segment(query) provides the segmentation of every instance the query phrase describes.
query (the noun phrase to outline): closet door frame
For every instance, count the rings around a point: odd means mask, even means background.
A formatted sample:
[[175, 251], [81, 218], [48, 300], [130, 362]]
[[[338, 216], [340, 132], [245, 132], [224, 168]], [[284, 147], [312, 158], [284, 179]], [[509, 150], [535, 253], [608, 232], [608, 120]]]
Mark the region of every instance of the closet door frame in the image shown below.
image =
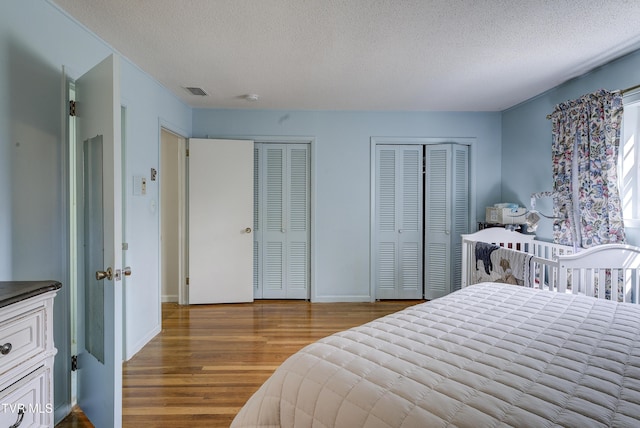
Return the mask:
[[476, 168], [476, 137], [371, 137], [370, 142], [370, 172], [371, 176], [370, 181], [370, 301], [373, 302], [377, 299], [376, 294], [375, 280], [376, 270], [376, 245], [377, 239], [375, 227], [376, 221], [376, 182], [377, 178], [376, 163], [376, 145], [430, 145], [452, 143], [464, 145], [469, 147], [469, 217], [469, 225], [474, 224], [474, 219], [476, 211], [476, 190], [475, 186]]
[[[315, 302], [316, 290], [315, 286], [316, 282], [316, 259], [314, 247], [315, 240], [316, 199], [316, 166], [315, 162], [316, 156], [316, 141], [315, 137], [307, 136], [263, 136], [248, 135], [244, 136], [233, 136], [234, 139], [250, 139], [257, 143], [286, 144], [309, 144], [309, 177], [310, 205], [309, 209], [310, 215], [309, 258], [309, 287], [308, 298], [311, 302]], [[215, 137], [218, 138], [230, 138], [228, 137]]]
[[[309, 263], [310, 235], [310, 148], [308, 143], [263, 143], [255, 142], [254, 147], [254, 222], [254, 299], [310, 299]], [[304, 176], [303, 181], [293, 181], [297, 169], [298, 179], [303, 165]], [[269, 280], [275, 274], [276, 288], [269, 287]], [[298, 283], [296, 279], [304, 281], [304, 287], [297, 287]], [[304, 183], [304, 190], [301, 195], [299, 185]], [[300, 243], [304, 243], [304, 250], [300, 249]], [[300, 260], [304, 254], [304, 263]], [[270, 183], [276, 184], [272, 189]], [[300, 227], [303, 219], [304, 227]], [[299, 156], [304, 152], [304, 158]], [[298, 204], [304, 200], [304, 205]], [[270, 213], [275, 215], [270, 219]], [[277, 162], [272, 165], [271, 160]]]

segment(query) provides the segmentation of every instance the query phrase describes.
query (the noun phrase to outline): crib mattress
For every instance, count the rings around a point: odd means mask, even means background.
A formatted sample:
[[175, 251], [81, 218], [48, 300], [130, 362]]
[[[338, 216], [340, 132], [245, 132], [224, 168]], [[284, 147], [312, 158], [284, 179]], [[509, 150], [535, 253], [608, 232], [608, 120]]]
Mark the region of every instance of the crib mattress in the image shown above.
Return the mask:
[[436, 300], [411, 307], [355, 328], [332, 335], [306, 347], [286, 360], [249, 400], [234, 419], [232, 427], [446, 427], [498, 427], [597, 426], [640, 427], [640, 306], [575, 295], [562, 294], [497, 283], [483, 283], [471, 286]]

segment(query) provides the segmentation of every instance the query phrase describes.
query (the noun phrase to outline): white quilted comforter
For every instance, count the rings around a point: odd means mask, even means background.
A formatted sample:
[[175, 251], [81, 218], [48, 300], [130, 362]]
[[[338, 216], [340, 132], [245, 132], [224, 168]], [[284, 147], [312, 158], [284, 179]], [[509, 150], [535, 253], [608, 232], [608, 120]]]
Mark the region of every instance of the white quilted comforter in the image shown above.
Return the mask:
[[445, 297], [409, 308], [358, 327], [328, 337], [306, 347], [285, 361], [243, 407], [233, 422], [232, 427], [487, 427], [541, 427], [560, 426], [583, 427], [640, 427], [640, 305], [617, 303], [584, 296], [561, 294], [496, 283], [484, 283], [471, 286]]

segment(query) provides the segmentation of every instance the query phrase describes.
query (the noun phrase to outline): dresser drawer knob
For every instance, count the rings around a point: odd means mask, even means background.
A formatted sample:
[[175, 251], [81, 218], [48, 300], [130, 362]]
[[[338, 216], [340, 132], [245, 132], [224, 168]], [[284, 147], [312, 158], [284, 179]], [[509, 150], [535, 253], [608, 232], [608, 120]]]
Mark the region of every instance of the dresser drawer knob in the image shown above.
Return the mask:
[[0, 354], [5, 355], [9, 354], [12, 349], [12, 344], [8, 342], [3, 345], [0, 346]]

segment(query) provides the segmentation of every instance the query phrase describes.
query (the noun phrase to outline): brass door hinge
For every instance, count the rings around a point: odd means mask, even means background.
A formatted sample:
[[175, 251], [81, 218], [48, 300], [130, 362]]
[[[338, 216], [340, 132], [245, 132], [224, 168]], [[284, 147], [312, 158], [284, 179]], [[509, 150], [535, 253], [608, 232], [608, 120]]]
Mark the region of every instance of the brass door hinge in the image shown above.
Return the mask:
[[77, 113], [76, 110], [76, 103], [74, 100], [70, 100], [69, 103], [69, 114], [71, 117], [75, 117]]

